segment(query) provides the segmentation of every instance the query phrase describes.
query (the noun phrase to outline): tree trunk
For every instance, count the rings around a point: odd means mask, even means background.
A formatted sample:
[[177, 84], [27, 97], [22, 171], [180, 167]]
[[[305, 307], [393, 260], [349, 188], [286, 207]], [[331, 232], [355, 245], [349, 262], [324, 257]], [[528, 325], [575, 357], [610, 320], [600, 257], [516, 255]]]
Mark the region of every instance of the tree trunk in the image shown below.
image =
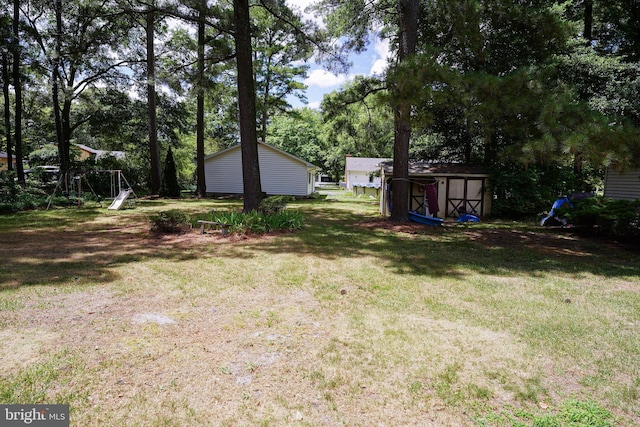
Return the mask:
[[[404, 92], [403, 87], [404, 82], [396, 82], [396, 87], [400, 95], [395, 98], [398, 100], [394, 110], [394, 126], [395, 130], [394, 143], [393, 175], [392, 186], [392, 205], [391, 220], [398, 221], [407, 221], [409, 209], [409, 182], [408, 178], [409, 146], [411, 134], [411, 124], [410, 120], [411, 110], [411, 103], [405, 100], [400, 100]], [[398, 0], [400, 34], [398, 60], [402, 63], [415, 53], [417, 40], [418, 0]]]
[[263, 143], [266, 143], [267, 124], [269, 117], [268, 109], [269, 107], [269, 98], [271, 79], [271, 55], [269, 55], [265, 69], [266, 76], [265, 77], [265, 84], [263, 96], [264, 98], [263, 103], [262, 120], [261, 139]]
[[8, 170], [13, 170], [13, 154], [11, 128], [10, 106], [9, 87], [10, 83], [9, 62], [7, 53], [3, 52], [2, 57], [2, 64], [3, 88], [4, 110], [4, 120], [6, 135], [6, 142], [7, 164]]
[[[65, 97], [61, 114], [62, 136], [65, 164], [65, 169], [67, 172], [71, 172], [71, 163], [73, 159], [71, 157], [71, 150], [70, 150], [72, 130], [71, 127], [71, 112], [72, 104], [71, 97], [65, 95]], [[67, 83], [66, 87], [70, 87], [71, 85]]]
[[[591, 46], [593, 39], [593, 0], [584, 0], [584, 18], [583, 37], [586, 45]], [[581, 151], [579, 151], [574, 154], [573, 167], [574, 175], [579, 178], [583, 177], [582, 176], [583, 162], [583, 156]]]
[[583, 37], [588, 45], [590, 45], [593, 39], [593, 33], [592, 31], [593, 27], [593, 0], [584, 0], [584, 18]]
[[16, 161], [16, 169], [18, 182], [24, 185], [25, 181], [24, 169], [22, 162], [22, 86], [20, 74], [20, 61], [19, 32], [19, 0], [14, 0], [13, 36], [14, 36], [12, 53], [13, 57], [13, 77], [15, 97], [14, 129]]
[[153, 5], [147, 12], [146, 20], [147, 64], [147, 83], [148, 115], [149, 146], [150, 158], [151, 180], [151, 194], [158, 194], [160, 189], [161, 181], [161, 174], [159, 148], [157, 137], [156, 95], [155, 80], [155, 64], [154, 41], [155, 10]]
[[239, 119], [241, 142], [242, 163], [244, 194], [244, 212], [257, 211], [263, 196], [261, 187], [256, 124], [256, 97], [253, 73], [251, 36], [250, 32], [249, 9], [248, 0], [234, 0], [235, 41], [236, 53]]
[[52, 73], [51, 77], [52, 97], [54, 116], [54, 120], [60, 167], [60, 176], [66, 178], [69, 171], [69, 161], [67, 153], [70, 152], [65, 149], [59, 92], [60, 92], [60, 66], [61, 48], [62, 26], [62, 4], [61, 0], [55, 0], [56, 34], [55, 52], [52, 61]]
[[205, 40], [205, 13], [202, 9], [199, 13], [198, 30], [198, 60], [197, 107], [196, 140], [196, 165], [197, 184], [196, 195], [199, 197], [206, 197], [206, 191], [205, 169], [204, 158], [205, 155], [204, 150], [204, 84]]

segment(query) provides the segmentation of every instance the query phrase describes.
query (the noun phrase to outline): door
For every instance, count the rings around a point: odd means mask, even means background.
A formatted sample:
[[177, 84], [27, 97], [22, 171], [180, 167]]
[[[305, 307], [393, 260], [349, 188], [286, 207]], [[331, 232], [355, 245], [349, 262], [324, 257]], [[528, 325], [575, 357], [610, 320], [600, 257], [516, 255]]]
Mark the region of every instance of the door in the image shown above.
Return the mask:
[[447, 206], [446, 217], [457, 217], [465, 213], [470, 213], [476, 215], [482, 215], [483, 209], [484, 179], [463, 178], [449, 178], [447, 186]]

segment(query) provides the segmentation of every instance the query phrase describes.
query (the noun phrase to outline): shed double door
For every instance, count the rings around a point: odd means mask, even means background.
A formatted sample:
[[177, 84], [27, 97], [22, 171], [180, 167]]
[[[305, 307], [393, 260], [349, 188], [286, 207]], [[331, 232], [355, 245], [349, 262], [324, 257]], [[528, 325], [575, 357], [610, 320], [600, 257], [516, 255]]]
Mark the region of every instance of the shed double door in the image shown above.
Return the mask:
[[464, 213], [470, 213], [478, 215], [483, 215], [483, 209], [484, 179], [456, 178], [449, 178], [447, 182], [447, 198], [446, 217], [456, 217]]

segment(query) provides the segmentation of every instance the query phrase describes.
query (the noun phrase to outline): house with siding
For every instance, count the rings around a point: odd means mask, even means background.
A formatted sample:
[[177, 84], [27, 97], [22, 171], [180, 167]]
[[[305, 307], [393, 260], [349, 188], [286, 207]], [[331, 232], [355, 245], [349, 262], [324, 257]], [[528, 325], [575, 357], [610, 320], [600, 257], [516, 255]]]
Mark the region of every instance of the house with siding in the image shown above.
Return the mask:
[[367, 158], [347, 156], [345, 163], [345, 185], [347, 189], [355, 191], [354, 188], [372, 188], [379, 189], [381, 184], [381, 179], [379, 175], [380, 167], [379, 168], [380, 163], [391, 160], [387, 158]]
[[[315, 173], [320, 169], [314, 165], [299, 158], [267, 144], [258, 142], [258, 156], [262, 189], [268, 195], [308, 196], [314, 193]], [[216, 194], [244, 194], [242, 171], [241, 146], [237, 145], [205, 157], [205, 180], [207, 193]]]
[[624, 171], [617, 170], [609, 166], [606, 171], [604, 191], [604, 196], [614, 199], [625, 200], [633, 200], [640, 199], [640, 170], [632, 170]]

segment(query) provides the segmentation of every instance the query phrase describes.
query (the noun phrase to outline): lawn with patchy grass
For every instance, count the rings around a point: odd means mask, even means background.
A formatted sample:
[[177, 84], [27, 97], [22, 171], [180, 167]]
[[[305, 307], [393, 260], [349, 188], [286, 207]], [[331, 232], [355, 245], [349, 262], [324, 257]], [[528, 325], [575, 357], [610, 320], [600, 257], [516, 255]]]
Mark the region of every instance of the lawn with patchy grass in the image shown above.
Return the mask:
[[144, 201], [134, 209], [113, 212], [102, 208], [79, 208], [21, 213], [0, 218], [0, 340], [0, 403], [70, 403], [72, 426], [280, 426], [397, 425], [474, 426], [627, 426], [640, 424], [640, 253], [611, 243], [542, 229], [530, 224], [497, 222], [432, 228], [414, 224], [392, 224], [378, 217], [376, 202], [331, 194], [326, 200], [297, 201], [288, 207], [304, 213], [307, 224], [303, 231], [262, 236], [234, 235], [223, 237], [217, 232], [166, 235], [150, 232], [149, 216], [165, 209], [181, 209], [193, 215], [241, 208], [239, 202], [210, 200]]

